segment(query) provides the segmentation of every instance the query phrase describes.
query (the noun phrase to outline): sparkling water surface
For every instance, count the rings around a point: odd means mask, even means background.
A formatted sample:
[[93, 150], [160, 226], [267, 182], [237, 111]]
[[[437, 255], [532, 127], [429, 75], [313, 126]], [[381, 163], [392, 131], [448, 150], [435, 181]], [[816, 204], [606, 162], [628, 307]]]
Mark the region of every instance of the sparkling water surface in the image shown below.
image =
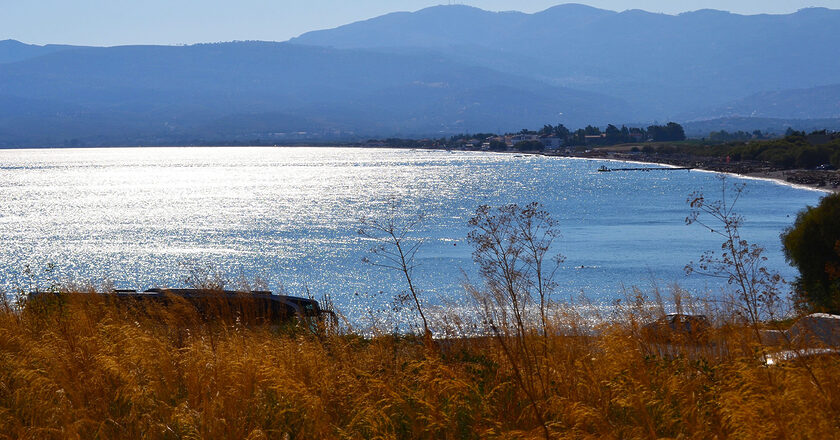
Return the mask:
[[[720, 249], [720, 238], [696, 225], [686, 226], [688, 194], [702, 190], [712, 200], [720, 195], [721, 183], [716, 174], [696, 171], [627, 172], [597, 173], [602, 161], [470, 152], [341, 148], [246, 147], [139, 148], [0, 150], [0, 285], [8, 294], [48, 280], [108, 283], [120, 288], [180, 287], [191, 272], [211, 268], [236, 284], [238, 280], [264, 280], [269, 289], [299, 294], [307, 287], [315, 296], [328, 293], [344, 313], [355, 317], [380, 307], [405, 288], [399, 274], [362, 263], [372, 243], [359, 235], [360, 219], [407, 219], [422, 211], [424, 219], [412, 236], [423, 239], [415, 281], [430, 305], [461, 301], [464, 280], [478, 281], [466, 237], [470, 229], [467, 223], [478, 205], [541, 202], [558, 222], [562, 235], [555, 249], [566, 257], [557, 275], [560, 299], [582, 293], [602, 302], [621, 297], [623, 288], [680, 285], [696, 292], [718, 292], [726, 283], [709, 278], [685, 275], [684, 266], [707, 250]], [[791, 280], [796, 274], [784, 261], [778, 236], [804, 206], [816, 204], [823, 193], [765, 181], [729, 178], [747, 183], [746, 193], [736, 207], [746, 220], [741, 235], [766, 248], [770, 266]]]

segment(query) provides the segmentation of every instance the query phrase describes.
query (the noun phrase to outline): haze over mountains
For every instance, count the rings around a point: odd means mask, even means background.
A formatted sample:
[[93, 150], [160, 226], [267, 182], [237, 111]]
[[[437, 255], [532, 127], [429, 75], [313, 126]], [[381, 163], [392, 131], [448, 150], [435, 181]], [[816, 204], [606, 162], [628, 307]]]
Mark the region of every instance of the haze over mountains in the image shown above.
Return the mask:
[[561, 122], [573, 128], [588, 124], [697, 120], [740, 117], [788, 120], [840, 119], [840, 32], [836, 32], [840, 11], [820, 8], [805, 9], [793, 14], [746, 16], [707, 10], [671, 16], [635, 10], [618, 13], [577, 5], [561, 5], [536, 14], [490, 12], [464, 6], [439, 6], [412, 13], [395, 13], [333, 29], [307, 33], [287, 42], [242, 42], [181, 46], [124, 46], [111, 48], [27, 45], [11, 40], [0, 42], [0, 146], [35, 146], [241, 142], [284, 142], [305, 139], [336, 140], [391, 136], [439, 136], [463, 132], [517, 130]]

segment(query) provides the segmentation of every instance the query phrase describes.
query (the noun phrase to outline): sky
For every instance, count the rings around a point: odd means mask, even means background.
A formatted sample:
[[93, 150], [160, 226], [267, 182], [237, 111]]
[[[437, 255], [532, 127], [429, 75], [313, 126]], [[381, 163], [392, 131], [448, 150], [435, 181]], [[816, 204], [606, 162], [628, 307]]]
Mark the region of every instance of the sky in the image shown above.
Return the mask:
[[[450, 2], [413, 0], [74, 0], [0, 0], [0, 40], [13, 39], [33, 44], [69, 44], [103, 46], [134, 44], [186, 44], [240, 40], [284, 41], [311, 30], [330, 28], [396, 11], [412, 11]], [[840, 0], [585, 0], [577, 2], [595, 7], [617, 11], [636, 9], [671, 14], [702, 9], [721, 9], [741, 14], [790, 13], [805, 7], [826, 7], [840, 10]], [[561, 0], [461, 0], [452, 2], [495, 11], [516, 10], [531, 13], [565, 2]]]

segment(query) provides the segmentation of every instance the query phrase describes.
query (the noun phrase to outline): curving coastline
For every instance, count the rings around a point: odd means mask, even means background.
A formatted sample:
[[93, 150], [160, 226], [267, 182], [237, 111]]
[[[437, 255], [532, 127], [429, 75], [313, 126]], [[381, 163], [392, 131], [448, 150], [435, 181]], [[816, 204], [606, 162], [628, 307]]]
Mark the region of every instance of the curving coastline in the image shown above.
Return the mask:
[[840, 192], [840, 171], [809, 170], [803, 169], [773, 169], [762, 164], [740, 163], [729, 164], [721, 163], [707, 164], [698, 160], [679, 158], [657, 158], [634, 155], [633, 156], [620, 154], [581, 156], [566, 156], [548, 153], [538, 153], [544, 156], [629, 163], [658, 165], [665, 167], [688, 167], [698, 171], [730, 175], [742, 178], [772, 181], [783, 185], [822, 192], [827, 194]]

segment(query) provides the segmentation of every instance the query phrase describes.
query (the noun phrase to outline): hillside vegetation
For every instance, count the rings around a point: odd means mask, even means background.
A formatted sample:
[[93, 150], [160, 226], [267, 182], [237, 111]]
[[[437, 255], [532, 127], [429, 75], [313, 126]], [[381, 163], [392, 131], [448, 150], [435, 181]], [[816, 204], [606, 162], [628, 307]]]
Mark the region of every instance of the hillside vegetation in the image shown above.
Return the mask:
[[789, 131], [788, 135], [778, 139], [746, 141], [721, 143], [717, 145], [697, 142], [680, 145], [671, 145], [667, 150], [672, 153], [679, 153], [702, 157], [730, 158], [733, 162], [748, 161], [763, 162], [781, 169], [812, 169], [823, 164], [832, 164], [835, 168], [840, 168], [840, 137], [836, 134], [828, 134], [824, 131], [807, 135], [803, 132]]

